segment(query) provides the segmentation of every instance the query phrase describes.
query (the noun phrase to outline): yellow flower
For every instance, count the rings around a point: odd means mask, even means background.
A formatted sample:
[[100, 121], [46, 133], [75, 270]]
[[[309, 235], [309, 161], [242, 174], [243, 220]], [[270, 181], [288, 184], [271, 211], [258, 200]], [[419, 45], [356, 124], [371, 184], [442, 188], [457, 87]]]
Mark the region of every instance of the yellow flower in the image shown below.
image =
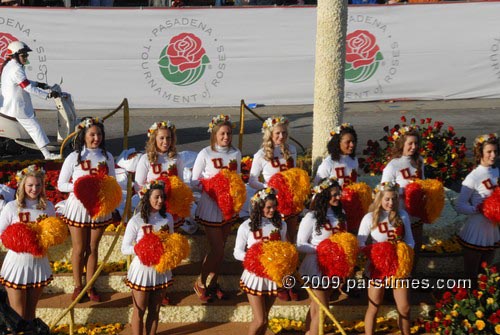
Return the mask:
[[480, 320], [477, 320], [475, 323], [476, 326], [478, 330], [482, 330], [484, 329], [486, 325], [484, 321]]
[[489, 305], [494, 303], [494, 299], [490, 297], [489, 299], [488, 297], [486, 301], [487, 303]]
[[484, 316], [483, 312], [480, 310], [479, 310], [475, 312], [475, 315], [480, 319]]
[[455, 310], [453, 310], [450, 312], [451, 316], [456, 318], [458, 316], [458, 312]]
[[462, 324], [467, 328], [465, 329], [471, 328], [471, 325], [468, 319], [466, 319], [462, 321]]
[[500, 325], [496, 325], [495, 328], [495, 332], [496, 334], [500, 334]]

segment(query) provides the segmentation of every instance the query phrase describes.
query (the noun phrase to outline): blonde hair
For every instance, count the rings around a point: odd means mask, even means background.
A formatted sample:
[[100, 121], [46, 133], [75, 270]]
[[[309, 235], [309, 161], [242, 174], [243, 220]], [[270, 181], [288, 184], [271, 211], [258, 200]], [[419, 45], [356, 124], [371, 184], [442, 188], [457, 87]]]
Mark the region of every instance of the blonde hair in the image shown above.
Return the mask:
[[[217, 138], [217, 134], [219, 130], [222, 126], [228, 126], [231, 130], [231, 136], [232, 134], [233, 124], [230, 120], [226, 120], [221, 122], [215, 123], [211, 129], [210, 134], [210, 146], [213, 151], [216, 151]], [[230, 146], [232, 147], [232, 140]]]
[[[369, 211], [372, 212], [372, 230], [378, 227], [378, 223], [381, 215], [382, 207], [382, 201], [383, 197], [386, 192], [392, 192], [398, 196], [398, 190], [397, 186], [386, 185], [377, 193], [373, 202], [370, 206]], [[399, 200], [397, 196], [394, 205], [394, 209], [389, 212], [388, 220], [393, 226], [398, 227], [403, 225], [403, 222], [400, 216], [399, 211]]]
[[[262, 147], [264, 151], [264, 156], [265, 160], [270, 161], [274, 158], [274, 144], [272, 140], [272, 131], [277, 127], [282, 127], [288, 131], [288, 127], [285, 123], [281, 123], [272, 127], [268, 127], [263, 129], [263, 140]], [[281, 151], [286, 162], [290, 156], [291, 156], [289, 146], [286, 141], [282, 144], [280, 146]], [[286, 138], [288, 140], [288, 133]]]
[[152, 131], [146, 143], [145, 149], [149, 162], [152, 164], [156, 163], [158, 157], [158, 153], [156, 143], [156, 138], [159, 129], [165, 129], [169, 131], [171, 136], [172, 140], [171, 144], [168, 150], [168, 157], [171, 158], [175, 157], [177, 155], [176, 142], [176, 133], [175, 129], [170, 128], [166, 126], [161, 126], [156, 129]]
[[26, 208], [26, 197], [25, 186], [27, 177], [34, 177], [40, 180], [41, 186], [41, 191], [38, 197], [38, 203], [36, 208], [40, 210], [45, 210], [47, 207], [47, 201], [45, 187], [45, 174], [43, 170], [38, 170], [34, 171], [28, 171], [24, 173], [21, 179], [18, 183], [18, 188], [16, 192], [16, 202], [19, 208]]

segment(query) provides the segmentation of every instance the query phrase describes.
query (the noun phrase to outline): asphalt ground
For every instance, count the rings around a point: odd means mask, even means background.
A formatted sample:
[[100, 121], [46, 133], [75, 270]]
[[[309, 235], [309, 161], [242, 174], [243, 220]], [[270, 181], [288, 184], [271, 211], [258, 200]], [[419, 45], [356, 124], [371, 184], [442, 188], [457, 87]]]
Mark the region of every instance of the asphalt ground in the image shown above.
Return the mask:
[[[367, 141], [380, 139], [384, 134], [383, 127], [400, 123], [400, 117], [404, 115], [408, 120], [414, 117], [418, 120], [422, 118], [431, 118], [435, 121], [444, 121], [444, 127], [453, 126], [458, 136], [466, 136], [468, 148], [472, 145], [474, 137], [482, 133], [500, 132], [500, 99], [473, 99], [469, 100], [425, 101], [402, 101], [345, 103], [343, 121], [353, 123], [358, 135], [357, 155], [361, 155]], [[234, 121], [239, 121], [239, 106], [233, 107], [207, 108], [147, 109], [130, 109], [129, 148], [144, 149], [147, 130], [153, 122], [170, 119], [177, 127], [177, 145], [179, 151], [198, 151], [209, 144], [208, 124], [212, 116], [222, 113], [231, 115]], [[312, 139], [313, 105], [295, 105], [291, 106], [260, 106], [253, 110], [263, 118], [274, 115], [286, 115], [290, 121], [289, 131], [291, 136], [299, 141], [306, 149], [311, 147]], [[253, 155], [260, 147], [262, 140], [261, 128], [262, 122], [246, 111], [242, 151], [243, 155]], [[123, 113], [119, 112], [105, 122], [107, 149], [116, 156], [123, 150]], [[37, 112], [37, 116], [47, 133], [55, 136], [57, 125], [55, 107], [54, 110], [42, 110]], [[103, 117], [113, 110], [106, 109], [90, 110], [80, 110], [76, 107], [78, 117], [87, 116]], [[3, 156], [2, 160], [42, 158], [40, 153], [29, 153], [22, 155]], [[239, 123], [233, 136], [233, 145], [238, 146]]]

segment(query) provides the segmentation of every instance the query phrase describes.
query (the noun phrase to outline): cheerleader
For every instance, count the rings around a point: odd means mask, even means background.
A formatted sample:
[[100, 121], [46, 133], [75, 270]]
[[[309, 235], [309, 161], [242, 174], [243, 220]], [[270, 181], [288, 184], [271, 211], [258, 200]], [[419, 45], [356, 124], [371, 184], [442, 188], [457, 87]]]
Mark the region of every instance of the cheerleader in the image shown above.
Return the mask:
[[[73, 276], [75, 287], [72, 297], [74, 301], [83, 289], [82, 279], [83, 269], [85, 266], [87, 282], [92, 278], [97, 268], [99, 243], [106, 226], [112, 222], [111, 214], [97, 220], [93, 220], [82, 203], [74, 194], [74, 184], [78, 178], [99, 172], [103, 172], [115, 178], [115, 169], [114, 158], [105, 148], [105, 135], [104, 126], [98, 118], [88, 118], [83, 119], [77, 127], [78, 133], [74, 141], [75, 149], [64, 161], [58, 181], [58, 189], [62, 192], [69, 192], [70, 194], [62, 210], [62, 219], [68, 224], [72, 242], [72, 252], [71, 261], [73, 265]], [[102, 298], [92, 287], [87, 294], [91, 301], [99, 302]], [[91, 193], [96, 190], [87, 190]]]
[[[322, 274], [319, 268], [317, 259], [316, 248], [323, 240], [327, 239], [334, 233], [347, 230], [345, 214], [344, 214], [340, 200], [341, 196], [341, 189], [338, 181], [334, 178], [324, 178], [313, 190], [314, 196], [310, 208], [311, 211], [306, 214], [300, 223], [297, 239], [297, 251], [307, 254], [306, 255], [299, 269], [299, 273], [304, 276], [321, 278]], [[319, 320], [320, 306], [312, 300], [306, 320], [306, 324], [307, 334], [312, 335], [319, 333]], [[311, 289], [324, 306], [328, 306], [330, 296], [332, 292], [330, 287]]]
[[[400, 238], [413, 249], [414, 243], [408, 214], [403, 210], [399, 209], [398, 198], [398, 185], [393, 183], [382, 183], [375, 189], [376, 195], [374, 201], [370, 207], [370, 212], [364, 216], [359, 227], [358, 240], [360, 248], [364, 248], [369, 237], [371, 238], [372, 244], [389, 241], [396, 241]], [[380, 285], [374, 285], [371, 279], [368, 288], [368, 307], [365, 316], [365, 333], [369, 335], [375, 333], [376, 318], [379, 307], [382, 304], [384, 295], [384, 282]], [[401, 287], [393, 288], [393, 294], [399, 315], [398, 324], [402, 334], [410, 335], [410, 308], [408, 287]]]
[[[286, 241], [286, 233], [287, 227], [286, 223], [282, 221], [280, 213], [277, 210], [277, 201], [274, 189], [270, 188], [266, 188], [256, 192], [251, 201], [251, 209], [250, 218], [241, 224], [238, 230], [234, 250], [234, 258], [240, 261], [245, 259], [246, 252], [250, 247], [256, 243], [269, 240], [277, 240]], [[253, 319], [250, 324], [248, 334], [250, 335], [265, 334], [267, 328], [269, 312], [275, 300], [278, 290], [277, 284], [269, 279], [260, 277], [245, 269], [240, 280], [240, 286], [242, 290], [246, 292], [253, 314]]]
[[[140, 335], [144, 334], [151, 335], [155, 335], [158, 326], [159, 314], [162, 300], [165, 295], [167, 287], [171, 285], [172, 281], [172, 274], [170, 270], [164, 273], [158, 273], [154, 267], [142, 265], [138, 257], [134, 257], [130, 265], [125, 282], [132, 290], [133, 306], [133, 311], [131, 323], [133, 335]], [[144, 195], [139, 204], [137, 212], [128, 223], [125, 232], [121, 249], [123, 254], [128, 255], [135, 255], [134, 246], [143, 237], [146, 232], [164, 230], [168, 230], [169, 234], [174, 232], [172, 216], [166, 212], [164, 188], [164, 183], [160, 181], [152, 181], [151, 183], [144, 185], [143, 190]], [[144, 316], [147, 309], [148, 311], [146, 321], [144, 326]]]
[[486, 218], [482, 213], [482, 206], [483, 202], [493, 191], [499, 184], [499, 168], [494, 166], [498, 153], [499, 142], [497, 134], [487, 134], [476, 137], [474, 144], [474, 156], [477, 166], [473, 171], [469, 173], [462, 183], [462, 187], [456, 204], [457, 212], [468, 215], [467, 221], [459, 233], [459, 240], [464, 248], [464, 269], [468, 278], [475, 280], [480, 270], [481, 263], [484, 262], [491, 264], [494, 258], [495, 250], [500, 244], [500, 234], [498, 226]]
[[[33, 321], [36, 316], [36, 307], [44, 287], [52, 281], [52, 273], [47, 256], [37, 257], [27, 252], [15, 252], [8, 249], [0, 273], [0, 284], [4, 286], [7, 292], [9, 304], [20, 317], [29, 322]], [[5, 207], [0, 216], [0, 236], [11, 225], [17, 223], [29, 224], [35, 221], [42, 215], [55, 216], [54, 204], [47, 200], [45, 192], [45, 171], [35, 165], [31, 165], [17, 173], [18, 187], [15, 200], [9, 202]]]
[[353, 127], [350, 123], [344, 123], [337, 127], [330, 133], [331, 137], [327, 145], [329, 156], [325, 158], [318, 168], [317, 173], [314, 179], [314, 184], [318, 185], [320, 181], [326, 178], [334, 177], [337, 178], [339, 185], [354, 183], [357, 181], [358, 171], [358, 161], [356, 154], [357, 134]]
[[[424, 167], [423, 160], [419, 153], [420, 145], [420, 135], [417, 129], [413, 127], [405, 126], [393, 133], [394, 145], [391, 161], [386, 166], [383, 171], [381, 183], [393, 182], [399, 184], [399, 208], [405, 210], [404, 191], [407, 185], [415, 179], [424, 179]], [[415, 241], [415, 251], [414, 266], [416, 266], [418, 255], [421, 249], [423, 230], [423, 222], [416, 218], [410, 216], [411, 222], [412, 235]]]
[[[223, 299], [228, 297], [221, 289], [217, 282], [220, 267], [223, 261], [225, 244], [233, 223], [238, 219], [237, 215], [229, 220], [225, 220], [215, 200], [210, 197], [208, 193], [202, 190], [201, 196], [195, 213], [197, 222], [204, 227], [210, 249], [203, 261], [200, 275], [194, 285], [194, 290], [202, 301], [210, 301], [214, 298]], [[220, 170], [225, 168], [240, 173], [241, 152], [232, 146], [232, 134], [233, 124], [229, 116], [221, 114], [213, 118], [209, 125], [210, 145], [201, 150], [195, 161], [192, 172], [192, 188], [201, 189], [200, 179], [208, 179], [218, 174]]]

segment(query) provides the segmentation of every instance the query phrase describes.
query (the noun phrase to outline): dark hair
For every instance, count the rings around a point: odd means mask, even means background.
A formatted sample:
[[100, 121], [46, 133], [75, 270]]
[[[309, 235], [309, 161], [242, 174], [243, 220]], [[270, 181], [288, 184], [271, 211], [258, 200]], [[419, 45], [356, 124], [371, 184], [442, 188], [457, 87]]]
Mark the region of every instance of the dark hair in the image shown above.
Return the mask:
[[327, 145], [327, 149], [333, 161], [339, 161], [342, 153], [340, 147], [340, 143], [343, 136], [347, 134], [351, 134], [354, 139], [354, 148], [353, 153], [348, 156], [354, 159], [356, 155], [357, 137], [356, 131], [351, 127], [346, 127], [341, 130], [339, 134], [334, 134], [330, 140]]
[[475, 143], [473, 150], [474, 158], [476, 165], [476, 166], [480, 165], [483, 155], [484, 147], [488, 144], [495, 145], [497, 148], [497, 152], [499, 149], [499, 141], [497, 137], [489, 137], [489, 138], [485, 140], [481, 143], [477, 143], [477, 137]]
[[[90, 127], [86, 128], [80, 129], [75, 138], [74, 143], [74, 148], [76, 152], [78, 152], [77, 164], [81, 164], [81, 153], [85, 144], [85, 136], [87, 132]], [[103, 155], [107, 158], [107, 152], [105, 146], [105, 132], [103, 123], [99, 122], [92, 125], [94, 126], [94, 125], [100, 129], [102, 136], [102, 140], [99, 146]], [[92, 117], [83, 117], [80, 121], [84, 121], [88, 119], [92, 119]]]
[[[315, 229], [318, 234], [321, 234], [321, 229], [327, 222], [327, 211], [330, 206], [331, 192], [332, 188], [337, 187], [341, 192], [341, 187], [337, 181], [332, 181], [332, 185], [325, 189], [324, 189], [319, 193], [315, 195], [311, 203], [310, 209], [314, 212], [316, 220], [316, 224]], [[341, 202], [339, 200], [339, 206], [331, 207], [333, 212], [335, 216], [338, 220], [340, 224], [344, 225], [346, 221], [346, 217], [343, 211]], [[320, 184], [328, 179], [329, 178], [325, 178], [321, 180]]]
[[[277, 198], [275, 194], [269, 194], [264, 200], [256, 201], [251, 202], [250, 225], [250, 229], [253, 233], [257, 231], [261, 228], [262, 222], [262, 211], [264, 207], [266, 202], [270, 200], [277, 202]], [[281, 214], [276, 210], [273, 216], [270, 220], [274, 226], [279, 230], [282, 224]]]
[[422, 168], [423, 160], [420, 155], [421, 137], [419, 131], [415, 129], [410, 129], [410, 130], [401, 135], [395, 142], [392, 151], [392, 158], [399, 158], [403, 156], [404, 146], [406, 141], [408, 137], [412, 136], [416, 137], [417, 141], [416, 142], [418, 146], [417, 150], [415, 152], [411, 157], [410, 161], [412, 166], [416, 169], [416, 174], [419, 179], [422, 175]]
[[150, 187], [144, 195], [141, 200], [138, 206], [140, 209], [140, 214], [145, 224], [149, 223], [149, 216], [151, 213], [151, 207], [150, 198], [153, 190], [161, 190], [165, 200], [162, 207], [159, 211], [160, 216], [164, 218], [166, 217], [166, 197], [164, 188], [164, 184], [155, 184]]

